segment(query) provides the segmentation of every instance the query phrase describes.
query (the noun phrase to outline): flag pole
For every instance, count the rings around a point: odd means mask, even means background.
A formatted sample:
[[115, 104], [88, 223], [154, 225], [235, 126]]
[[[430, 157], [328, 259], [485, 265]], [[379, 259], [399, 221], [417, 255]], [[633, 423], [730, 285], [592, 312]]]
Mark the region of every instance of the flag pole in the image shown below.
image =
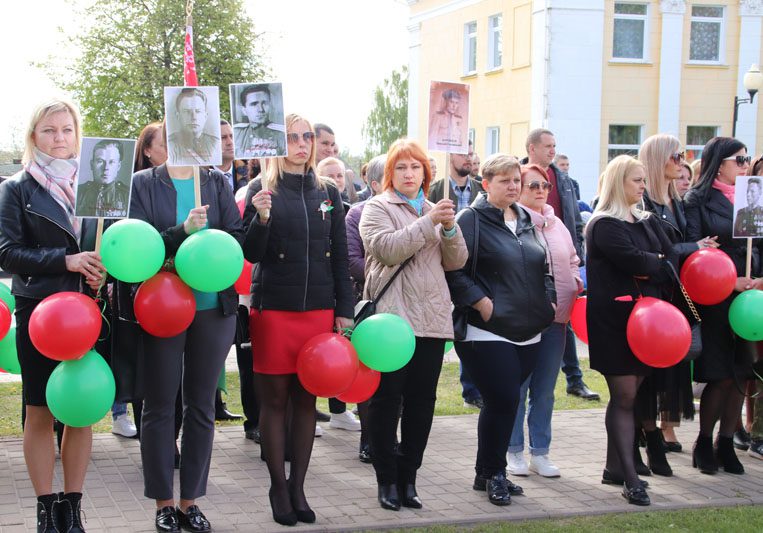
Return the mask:
[[[194, 0], [187, 0], [186, 7], [186, 33], [184, 47], [184, 86], [197, 86], [198, 82], [193, 51], [192, 15]], [[193, 170], [194, 205], [197, 208], [201, 206], [200, 176], [200, 171], [198, 166], [194, 164]]]

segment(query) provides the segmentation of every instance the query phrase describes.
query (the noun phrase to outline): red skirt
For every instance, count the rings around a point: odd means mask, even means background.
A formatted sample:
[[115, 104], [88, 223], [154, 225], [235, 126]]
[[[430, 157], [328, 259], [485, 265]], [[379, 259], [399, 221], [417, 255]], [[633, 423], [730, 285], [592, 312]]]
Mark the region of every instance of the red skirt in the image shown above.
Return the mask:
[[332, 332], [334, 325], [334, 311], [330, 309], [301, 312], [272, 310], [266, 310], [260, 311], [253, 308], [250, 311], [250, 332], [252, 344], [253, 366], [254, 372], [265, 374], [296, 374], [297, 357], [302, 346], [310, 339], [319, 334]]

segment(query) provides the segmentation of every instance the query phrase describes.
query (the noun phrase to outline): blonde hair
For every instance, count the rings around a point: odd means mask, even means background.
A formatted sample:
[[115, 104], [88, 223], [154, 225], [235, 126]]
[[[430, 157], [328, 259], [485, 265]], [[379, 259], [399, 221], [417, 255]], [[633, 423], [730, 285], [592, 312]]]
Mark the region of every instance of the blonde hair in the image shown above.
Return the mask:
[[519, 170], [521, 174], [520, 164], [516, 157], [501, 153], [495, 153], [487, 158], [483, 163], [481, 170], [481, 174], [484, 179], [490, 181], [497, 175], [506, 175], [515, 170]]
[[680, 141], [674, 136], [667, 134], [656, 134], [647, 138], [640, 148], [638, 158], [645, 168], [646, 176], [646, 188], [650, 198], [659, 203], [663, 203], [666, 198], [680, 199], [675, 186], [675, 180], [668, 180], [665, 175], [665, 167], [671, 156], [679, 150], [681, 146]]
[[57, 97], [46, 101], [37, 106], [34, 111], [29, 122], [25, 137], [25, 147], [22, 159], [22, 164], [26, 165], [34, 159], [34, 154], [33, 150], [36, 145], [34, 139], [34, 131], [38, 123], [45, 118], [53, 114], [61, 112], [70, 112], [74, 123], [76, 139], [75, 153], [73, 157], [78, 157], [80, 149], [82, 136], [81, 125], [81, 118], [79, 110], [75, 103], [68, 99], [61, 97]]
[[629, 155], [620, 155], [610, 161], [601, 177], [601, 185], [598, 203], [591, 221], [603, 216], [608, 216], [622, 220], [629, 220], [630, 214], [638, 221], [648, 217], [649, 213], [643, 210], [640, 204], [631, 205], [626, 198], [624, 184], [627, 177], [634, 169], [645, 167], [641, 162]]
[[[276, 192], [278, 184], [284, 172], [284, 157], [278, 157], [272, 159], [267, 165], [263, 177], [270, 191]], [[285, 123], [287, 134], [292, 126], [296, 123], [301, 121], [306, 123], [311, 132], [315, 133], [313, 126], [308, 120], [297, 114], [290, 114], [285, 117]], [[314, 138], [311, 144], [311, 150], [307, 161], [304, 166], [304, 173], [307, 174], [311, 169], [315, 174], [316, 158], [316, 143]], [[325, 180], [320, 179], [316, 174], [316, 183], [320, 189], [325, 189]]]

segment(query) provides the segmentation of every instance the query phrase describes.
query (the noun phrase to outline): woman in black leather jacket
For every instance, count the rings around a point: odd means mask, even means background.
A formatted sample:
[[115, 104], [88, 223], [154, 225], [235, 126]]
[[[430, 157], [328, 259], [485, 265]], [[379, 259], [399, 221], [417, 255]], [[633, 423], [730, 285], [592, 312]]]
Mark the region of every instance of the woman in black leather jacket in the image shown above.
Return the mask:
[[[728, 254], [735, 264], [738, 275], [735, 291], [723, 302], [709, 306], [696, 305], [702, 320], [702, 354], [694, 363], [694, 380], [706, 383], [700, 402], [700, 430], [693, 451], [693, 463], [702, 473], [713, 474], [722, 466], [726, 472], [741, 474], [745, 471], [734, 450], [733, 437], [744, 396], [742, 392], [746, 380], [752, 377], [751, 367], [755, 345], [735, 335], [729, 324], [728, 311], [732, 301], [740, 292], [751, 289], [763, 289], [763, 266], [761, 259], [763, 252], [763, 239], [753, 239], [751, 276], [745, 277], [747, 239], [733, 239], [733, 198], [736, 177], [747, 172], [750, 161], [745, 145], [736, 139], [716, 136], [705, 145], [702, 156], [702, 173], [685, 197], [688, 241], [695, 241], [706, 235], [717, 235], [721, 250]], [[718, 420], [720, 424], [716, 451], [713, 448], [713, 431]]]
[[81, 250], [81, 237], [85, 232], [81, 221], [74, 216], [74, 199], [73, 186], [76, 181], [81, 136], [79, 111], [72, 102], [56, 99], [44, 103], [36, 109], [29, 124], [23, 161], [24, 169], [19, 178], [6, 181], [0, 187], [0, 268], [12, 274], [12, 291], [16, 299], [17, 350], [22, 372], [26, 417], [24, 427], [24, 456], [37, 500], [37, 532], [68, 531], [83, 531], [80, 516], [80, 503], [92, 442], [91, 427], [66, 427], [61, 445], [61, 457], [64, 468], [64, 493], [56, 494], [52, 489], [55, 458], [52, 415], [46, 403], [46, 384], [58, 362], [41, 355], [31, 343], [28, 330], [31, 313], [42, 299], [61, 291], [83, 291], [83, 281], [96, 291], [105, 272], [98, 253]]
[[[484, 194], [478, 195], [470, 208], [462, 211], [457, 219], [470, 254], [464, 269], [446, 274], [454, 304], [466, 309], [468, 320], [465, 338], [455, 343], [455, 349], [463, 365], [479, 389], [484, 402], [479, 418], [475, 489], [487, 491], [488, 500], [495, 505], [509, 505], [511, 494], [522, 494], [522, 489], [506, 479], [506, 454], [518, 405], [520, 386], [534, 369], [541, 333], [554, 320], [555, 289], [549, 270], [546, 251], [537, 236], [529, 213], [517, 204], [521, 191], [520, 164], [514, 157], [497, 153], [485, 161], [482, 168]], [[470, 275], [476, 260], [475, 278]]]

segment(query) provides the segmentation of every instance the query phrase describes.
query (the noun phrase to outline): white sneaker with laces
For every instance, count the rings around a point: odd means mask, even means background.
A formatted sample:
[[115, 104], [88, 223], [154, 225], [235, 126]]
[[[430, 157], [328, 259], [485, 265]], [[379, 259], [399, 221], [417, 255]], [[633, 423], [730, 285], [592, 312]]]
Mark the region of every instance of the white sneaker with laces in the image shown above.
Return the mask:
[[548, 455], [531, 455], [529, 469], [534, 472], [543, 477], [553, 478], [556, 477], [560, 477], [560, 469], [549, 459]]
[[127, 414], [118, 415], [117, 419], [113, 419], [112, 432], [114, 434], [130, 438], [137, 436], [137, 428]]
[[341, 429], [351, 431], [361, 431], [361, 425], [359, 420], [349, 411], [345, 410], [343, 413], [335, 414], [331, 413], [330, 428], [335, 429]]
[[323, 431], [321, 427], [317, 424], [316, 423], [314, 436], [316, 437], [320, 437], [323, 435]]
[[524, 456], [523, 452], [508, 452], [508, 461], [507, 468], [510, 474], [517, 476], [529, 476], [529, 470], [527, 462]]

